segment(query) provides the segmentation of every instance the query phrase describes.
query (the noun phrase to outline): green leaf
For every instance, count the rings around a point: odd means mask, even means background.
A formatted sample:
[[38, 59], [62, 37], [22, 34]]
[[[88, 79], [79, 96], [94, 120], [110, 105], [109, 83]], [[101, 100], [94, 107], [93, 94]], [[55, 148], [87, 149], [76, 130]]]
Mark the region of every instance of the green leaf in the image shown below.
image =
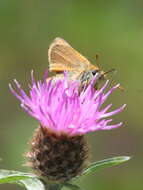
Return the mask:
[[18, 184], [22, 186], [23, 186], [29, 190], [45, 190], [44, 184], [41, 181], [41, 180], [36, 177], [37, 176], [29, 173], [25, 173], [16, 171], [0, 170], [0, 184], [5, 183], [9, 183]]
[[109, 167], [117, 165], [127, 161], [131, 158], [127, 156], [119, 156], [121, 157], [116, 157], [103, 160], [92, 163], [88, 168], [83, 171], [82, 175], [84, 175], [88, 174], [92, 172], [96, 172], [97, 170], [105, 168], [109, 168]]
[[76, 184], [65, 183], [64, 186], [72, 190], [82, 190], [79, 186], [75, 185]]
[[30, 178], [33, 177], [37, 177], [34, 175], [29, 173], [25, 173], [16, 171], [2, 170], [0, 170], [0, 183], [8, 183], [19, 180], [24, 179]]
[[32, 179], [28, 178], [30, 179], [26, 179], [18, 181], [17, 184], [22, 184], [20, 185], [25, 186], [26, 189], [29, 190], [45, 190], [45, 188], [44, 184], [41, 182], [42, 181], [37, 178], [30, 178]]

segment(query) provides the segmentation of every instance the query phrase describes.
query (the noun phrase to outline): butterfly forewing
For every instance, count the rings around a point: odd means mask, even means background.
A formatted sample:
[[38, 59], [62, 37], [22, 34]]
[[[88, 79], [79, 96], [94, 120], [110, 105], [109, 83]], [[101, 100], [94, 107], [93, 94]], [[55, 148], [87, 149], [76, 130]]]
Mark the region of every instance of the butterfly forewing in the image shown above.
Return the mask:
[[95, 69], [97, 69], [98, 68], [90, 64], [90, 62], [83, 56], [70, 46], [66, 41], [61, 38], [56, 38], [51, 45], [48, 51], [49, 66], [49, 70], [52, 71], [58, 72], [67, 70], [68, 71], [78, 71], [80, 72], [88, 70], [92, 67]]

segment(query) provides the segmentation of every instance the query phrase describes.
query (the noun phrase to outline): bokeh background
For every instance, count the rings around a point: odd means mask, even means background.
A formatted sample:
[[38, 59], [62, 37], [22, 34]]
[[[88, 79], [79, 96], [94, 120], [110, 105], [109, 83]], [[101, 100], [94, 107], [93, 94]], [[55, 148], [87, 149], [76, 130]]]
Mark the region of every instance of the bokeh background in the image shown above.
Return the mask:
[[[10, 92], [7, 85], [15, 78], [22, 83], [23, 87], [27, 90], [27, 84], [30, 80], [30, 72], [33, 68], [39, 80], [43, 73], [48, 66], [47, 57], [47, 50], [49, 45], [56, 36], [62, 37], [70, 43], [93, 63], [95, 63], [95, 57], [96, 53], [100, 54], [99, 63], [104, 71], [114, 68], [118, 71], [114, 77], [114, 83], [120, 82], [125, 89], [122, 93], [119, 89], [110, 97], [109, 102], [113, 102], [115, 108], [124, 103], [128, 104], [126, 110], [117, 116], [115, 116], [115, 122], [124, 121], [124, 126], [118, 129], [110, 131], [101, 131], [87, 135], [91, 145], [91, 160], [93, 161], [120, 155], [129, 155], [133, 156], [129, 162], [113, 168], [100, 171], [96, 174], [84, 177], [77, 182], [83, 189], [92, 190], [96, 189], [109, 190], [113, 189], [120, 190], [126, 190], [143, 189], [143, 117], [142, 113], [143, 101], [143, 27], [143, 0], [120, 0], [116, 1], [112, 0], [107, 1], [103, 0], [98, 1], [70, 0], [51, 1], [49, 0], [26, 0], [22, 1], [14, 0], [0, 0], [0, 156], [2, 160], [0, 168], [25, 171], [30, 171], [23, 164], [25, 161], [23, 155], [28, 148], [28, 141], [32, 135], [39, 123], [22, 111], [17, 100]], [[0, 190], [17, 190], [22, 188], [15, 185], [0, 185]]]

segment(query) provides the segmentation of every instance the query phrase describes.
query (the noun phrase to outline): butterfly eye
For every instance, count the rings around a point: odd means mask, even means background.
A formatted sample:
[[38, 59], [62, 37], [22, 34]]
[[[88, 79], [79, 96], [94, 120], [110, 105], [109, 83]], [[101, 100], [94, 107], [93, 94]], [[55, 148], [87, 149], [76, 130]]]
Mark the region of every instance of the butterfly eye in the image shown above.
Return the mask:
[[93, 76], [97, 74], [96, 73], [100, 72], [98, 71], [100, 70], [93, 70], [92, 73]]

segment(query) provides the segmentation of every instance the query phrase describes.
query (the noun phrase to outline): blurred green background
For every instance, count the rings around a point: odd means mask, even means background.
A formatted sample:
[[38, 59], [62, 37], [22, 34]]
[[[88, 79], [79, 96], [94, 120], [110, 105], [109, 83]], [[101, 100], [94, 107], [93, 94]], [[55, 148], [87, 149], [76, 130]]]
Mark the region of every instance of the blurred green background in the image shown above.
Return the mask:
[[[115, 117], [115, 122], [124, 121], [124, 126], [118, 129], [110, 131], [101, 131], [87, 135], [91, 144], [91, 161], [99, 160], [110, 157], [121, 155], [130, 155], [134, 157], [130, 161], [119, 166], [101, 171], [95, 175], [91, 175], [83, 178], [78, 182], [83, 189], [92, 190], [96, 189], [109, 190], [115, 189], [118, 190], [126, 190], [143, 189], [143, 118], [142, 111], [143, 103], [142, 99], [143, 95], [143, 21], [143, 0], [120, 0], [116, 1], [112, 0], [107, 1], [103, 0], [98, 1], [70, 0], [51, 1], [49, 0], [26, 0], [22, 1], [14, 0], [1, 0], [0, 3], [0, 106], [0, 156], [3, 160], [0, 167], [4, 169], [9, 169], [25, 171], [30, 171], [23, 164], [25, 161], [23, 155], [28, 149], [28, 141], [32, 135], [34, 130], [39, 123], [22, 111], [17, 100], [10, 92], [7, 85], [15, 78], [22, 83], [23, 87], [27, 88], [27, 84], [30, 80], [30, 71], [34, 68], [37, 78], [41, 78], [44, 71], [48, 67], [47, 56], [47, 49], [52, 40], [57, 36], [62, 37], [70, 43], [93, 63], [95, 63], [95, 56], [97, 52], [101, 55], [99, 61], [104, 71], [114, 68], [118, 71], [114, 78], [115, 83], [120, 82], [125, 89], [124, 93], [118, 90], [110, 97], [109, 102], [113, 102], [115, 108], [124, 103], [128, 104], [126, 110]], [[22, 188], [12, 185], [0, 185], [0, 189], [5, 190], [17, 190]]]

